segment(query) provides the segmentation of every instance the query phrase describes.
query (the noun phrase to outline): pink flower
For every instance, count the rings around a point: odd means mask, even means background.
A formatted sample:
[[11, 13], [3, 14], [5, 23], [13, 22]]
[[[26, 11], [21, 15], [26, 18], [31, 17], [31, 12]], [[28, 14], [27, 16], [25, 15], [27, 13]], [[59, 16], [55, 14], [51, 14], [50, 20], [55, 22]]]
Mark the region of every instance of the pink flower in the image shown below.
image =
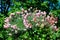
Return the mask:
[[26, 25], [24, 26], [27, 28], [30, 26]]
[[17, 26], [16, 25], [12, 25], [11, 28], [16, 29], [17, 29]]
[[46, 15], [46, 14], [45, 10], [43, 14]]
[[50, 16], [47, 16], [46, 19], [48, 22], [50, 18]]
[[27, 14], [23, 16], [24, 19], [28, 19], [26, 18], [30, 15], [28, 14]]
[[54, 29], [58, 28], [56, 27], [58, 26], [54, 26]]
[[28, 14], [24, 16], [26, 17], [23, 19], [24, 26], [27, 28], [31, 28], [32, 25], [28, 23], [28, 22], [27, 18]]
[[28, 24], [29, 28], [32, 28], [32, 24], [30, 23]]
[[48, 20], [46, 21], [52, 25], [55, 23], [55, 18], [53, 16], [49, 17], [51, 16], [47, 16], [46, 20]]
[[36, 13], [36, 16], [39, 17], [40, 17], [40, 13]]
[[30, 14], [26, 14], [24, 17], [23, 22], [25, 27], [27, 28], [31, 28], [31, 24], [29, 24], [27, 18], [29, 15]]
[[10, 21], [10, 18], [7, 17], [5, 20], [6, 23]]
[[28, 28], [28, 20], [27, 19], [23, 19], [24, 26], [27, 28]]
[[58, 31], [59, 30], [55, 24], [54, 24], [51, 26], [54, 31]]
[[54, 20], [51, 20], [51, 21], [52, 26], [55, 22]]
[[46, 12], [45, 11], [40, 13], [43, 14], [41, 15], [46, 16]]
[[27, 29], [29, 27], [28, 24], [29, 23], [24, 23], [24, 25]]
[[25, 14], [24, 19], [27, 19], [27, 15], [26, 16]]
[[5, 23], [4, 26], [5, 30], [6, 29], [10, 27], [10, 24], [9, 23]]
[[41, 12], [41, 15], [43, 15], [43, 12]]
[[56, 31], [58, 31], [58, 30], [57, 26], [55, 26], [52, 28]]
[[28, 20], [23, 20], [24, 25], [25, 24], [28, 24]]

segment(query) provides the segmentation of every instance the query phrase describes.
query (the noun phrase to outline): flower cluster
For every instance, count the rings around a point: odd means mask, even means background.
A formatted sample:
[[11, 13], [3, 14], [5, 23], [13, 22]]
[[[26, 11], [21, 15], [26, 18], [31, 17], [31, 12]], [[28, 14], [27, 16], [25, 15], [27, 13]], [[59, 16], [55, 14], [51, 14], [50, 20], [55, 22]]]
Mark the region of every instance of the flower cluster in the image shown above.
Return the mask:
[[10, 22], [13, 15], [14, 17], [14, 13], [11, 13], [9, 17], [5, 18], [5, 19], [4, 23], [5, 21], [4, 28], [6, 29], [12, 27], [10, 28], [16, 29], [16, 25], [11, 25]]
[[31, 28], [32, 26], [32, 24], [28, 22], [27, 17], [30, 15], [28, 14], [27, 14], [23, 16], [23, 22], [26, 28]]
[[54, 24], [56, 24], [58, 20], [57, 21], [57, 17], [55, 18], [54, 19], [53, 15], [48, 16], [50, 15], [48, 15], [46, 18], [46, 20], [51, 26], [54, 30], [58, 30], [57, 26]]
[[[20, 29], [17, 24], [18, 24], [19, 21], [22, 19], [23, 20], [23, 24], [24, 26], [22, 28], [25, 27], [27, 29], [27, 28], [32, 28], [33, 27], [33, 24], [31, 22], [35, 22], [36, 23], [35, 26], [43, 27], [42, 28], [49, 24], [52, 29], [57, 31], [58, 30], [57, 26], [55, 25], [57, 23], [57, 17], [55, 17], [52, 14], [46, 15], [47, 13], [45, 11], [38, 10], [36, 9], [37, 10], [31, 11], [32, 7], [27, 10], [25, 10], [22, 8], [22, 11], [21, 12], [11, 13], [9, 17], [5, 18], [5, 24], [4, 24], [4, 27], [5, 29], [11, 28], [15, 30], [15, 29]], [[28, 19], [29, 18], [29, 16], [33, 18], [29, 21]], [[11, 24], [11, 22], [16, 22], [18, 20], [18, 22], [16, 23]], [[20, 16], [22, 16], [21, 18]], [[30, 21], [32, 21], [30, 22]], [[20, 25], [20, 24], [19, 24]]]

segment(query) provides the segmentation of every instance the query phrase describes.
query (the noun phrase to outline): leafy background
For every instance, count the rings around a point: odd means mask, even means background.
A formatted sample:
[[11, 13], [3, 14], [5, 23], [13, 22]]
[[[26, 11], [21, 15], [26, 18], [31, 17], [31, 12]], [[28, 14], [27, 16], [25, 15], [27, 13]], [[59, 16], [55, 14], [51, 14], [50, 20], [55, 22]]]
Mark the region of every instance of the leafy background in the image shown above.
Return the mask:
[[54, 16], [55, 15], [57, 18], [58, 16], [58, 21], [57, 26], [60, 27], [60, 0], [0, 0], [0, 40], [50, 40], [48, 39], [53, 40], [59, 39], [60, 40], [60, 31], [56, 32], [51, 31], [49, 28], [45, 29], [47, 28], [42, 29], [36, 28], [33, 30], [34, 29], [29, 29], [26, 31], [19, 31], [19, 33], [17, 34], [13, 34], [13, 36], [9, 36], [6, 34], [9, 34], [5, 31], [8, 31], [3, 28], [4, 21], [4, 18], [9, 16], [10, 14], [10, 13], [14, 12], [19, 11], [22, 9], [20, 8], [28, 9], [30, 7], [37, 8], [43, 11], [46, 11], [48, 16], [49, 11], [50, 12], [52, 12]]

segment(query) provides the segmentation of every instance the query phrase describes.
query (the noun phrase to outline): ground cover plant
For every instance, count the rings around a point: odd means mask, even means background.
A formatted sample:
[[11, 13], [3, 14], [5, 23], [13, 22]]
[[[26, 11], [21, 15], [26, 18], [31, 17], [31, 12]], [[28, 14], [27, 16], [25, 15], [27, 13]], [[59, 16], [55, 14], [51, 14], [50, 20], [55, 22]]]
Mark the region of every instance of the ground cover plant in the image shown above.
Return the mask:
[[[6, 33], [8, 33], [5, 35], [13, 36], [15, 39], [13, 40], [20, 40], [18, 39], [23, 40], [54, 40], [58, 38], [59, 39], [58, 37], [60, 36], [57, 36], [59, 33], [60, 28], [56, 25], [58, 20], [58, 18], [51, 13], [50, 12], [48, 16], [47, 13], [44, 11], [40, 11], [42, 10], [35, 9], [31, 11], [32, 7], [28, 8], [30, 9], [24, 10], [22, 7], [21, 11], [17, 11], [16, 13], [10, 13], [9, 17], [6, 17], [4, 21], [5, 22], [4, 25], [4, 29], [6, 29]], [[22, 34], [21, 35], [21, 33], [22, 33]], [[16, 37], [17, 37], [18, 38], [16, 38]]]
[[60, 40], [60, 0], [0, 0], [0, 40]]

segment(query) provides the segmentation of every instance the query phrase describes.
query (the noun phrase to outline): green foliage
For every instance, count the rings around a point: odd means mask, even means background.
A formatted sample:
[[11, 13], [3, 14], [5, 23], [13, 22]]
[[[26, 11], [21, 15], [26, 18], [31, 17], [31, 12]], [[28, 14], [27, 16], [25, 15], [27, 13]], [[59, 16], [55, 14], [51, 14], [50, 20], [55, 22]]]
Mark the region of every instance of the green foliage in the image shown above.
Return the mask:
[[12, 37], [9, 36], [6, 40], [13, 40]]
[[[2, 28], [4, 21], [4, 17], [6, 17], [2, 14], [0, 14], [0, 28], [1, 28]], [[1, 31], [2, 29], [0, 29]]]

